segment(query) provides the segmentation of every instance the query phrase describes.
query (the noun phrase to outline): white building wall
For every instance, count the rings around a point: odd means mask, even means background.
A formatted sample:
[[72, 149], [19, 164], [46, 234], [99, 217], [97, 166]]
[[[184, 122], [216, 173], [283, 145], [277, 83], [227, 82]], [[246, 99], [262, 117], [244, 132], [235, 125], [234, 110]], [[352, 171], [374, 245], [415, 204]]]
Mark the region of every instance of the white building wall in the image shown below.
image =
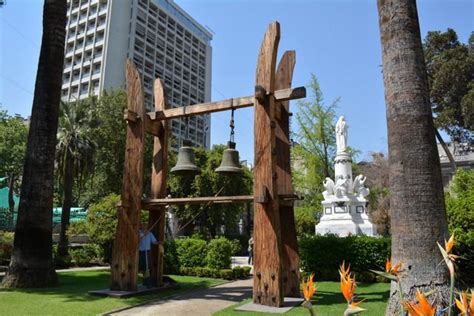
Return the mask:
[[[153, 82], [158, 76], [164, 82], [169, 104], [175, 107], [211, 101], [211, 81], [212, 49], [210, 45], [212, 35], [183, 10], [173, 0], [69, 0], [66, 47], [66, 54], [63, 81], [62, 100], [70, 102], [93, 95], [98, 95], [101, 91], [125, 87], [124, 63], [128, 57], [133, 60], [142, 76], [144, 87], [145, 106], [149, 110], [153, 109]], [[188, 127], [189, 138], [195, 145], [209, 147], [210, 143], [210, 115], [191, 117], [187, 123], [184, 119], [173, 120], [171, 126], [173, 135], [177, 140], [173, 147], [177, 149]]]

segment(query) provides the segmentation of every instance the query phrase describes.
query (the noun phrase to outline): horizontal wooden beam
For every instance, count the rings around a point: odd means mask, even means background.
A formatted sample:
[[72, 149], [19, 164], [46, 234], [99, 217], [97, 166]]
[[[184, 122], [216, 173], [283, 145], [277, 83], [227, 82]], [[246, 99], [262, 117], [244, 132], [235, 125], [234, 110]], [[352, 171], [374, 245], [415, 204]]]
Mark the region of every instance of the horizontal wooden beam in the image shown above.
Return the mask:
[[[152, 210], [159, 207], [169, 205], [197, 204], [226, 204], [239, 203], [254, 202], [254, 195], [242, 195], [240, 196], [222, 196], [200, 197], [169, 198], [155, 199], [146, 199], [142, 200], [142, 209], [147, 210]], [[297, 195], [293, 194], [279, 194], [279, 198], [284, 201], [293, 201], [303, 199]], [[262, 203], [265, 201], [257, 201], [257, 203]]]
[[[254, 96], [249, 96], [229, 99], [221, 101], [193, 105], [184, 107], [180, 107], [169, 109], [163, 111], [149, 112], [148, 115], [151, 120], [168, 120], [188, 116], [199, 115], [209, 113], [249, 107], [254, 105]], [[296, 87], [298, 88], [293, 88], [278, 90], [274, 92], [274, 96], [277, 101], [284, 101], [303, 98], [306, 96], [306, 91], [305, 87]]]
[[197, 204], [204, 204], [208, 203], [213, 204], [223, 204], [252, 202], [254, 198], [252, 195], [244, 195], [242, 196], [222, 196], [200, 197], [171, 198], [155, 199], [148, 199], [142, 200], [142, 209], [152, 209], [155, 207], [167, 205]]

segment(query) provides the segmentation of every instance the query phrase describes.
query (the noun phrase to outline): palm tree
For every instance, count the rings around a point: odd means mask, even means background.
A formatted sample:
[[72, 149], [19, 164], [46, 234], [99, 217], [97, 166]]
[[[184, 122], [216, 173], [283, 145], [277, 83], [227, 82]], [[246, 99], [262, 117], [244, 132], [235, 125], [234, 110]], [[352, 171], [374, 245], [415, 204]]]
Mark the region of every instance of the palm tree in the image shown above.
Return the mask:
[[[383, 69], [388, 130], [389, 168], [392, 241], [392, 260], [403, 264], [406, 270], [401, 282], [405, 293], [412, 297], [417, 287], [424, 291], [438, 289], [434, 295], [438, 304], [445, 304], [448, 291], [447, 286], [447, 272], [444, 265], [438, 265], [442, 259], [436, 243], [447, 237], [447, 224], [439, 158], [435, 138], [429, 95], [427, 76], [418, 21], [417, 9], [415, 0], [378, 0], [379, 19], [382, 48]], [[386, 315], [394, 315], [399, 309], [397, 288], [392, 284], [390, 300]]]
[[54, 267], [52, 256], [52, 218], [55, 148], [63, 69], [67, 0], [47, 0], [44, 5], [43, 16], [43, 32], [36, 80], [29, 133], [22, 179], [18, 218], [15, 231], [14, 246], [10, 264], [6, 274], [2, 281], [2, 287], [40, 287], [51, 286], [57, 283], [57, 277]]
[[61, 227], [58, 248], [58, 255], [65, 256], [68, 254], [68, 241], [66, 232], [69, 225], [70, 215], [70, 209], [72, 205], [73, 197], [73, 188], [75, 178], [79, 178], [79, 185], [82, 179], [82, 176], [86, 175], [92, 170], [96, 146], [95, 142], [91, 139], [91, 130], [96, 124], [88, 101], [78, 101], [74, 103], [62, 103], [60, 108], [59, 127], [57, 135], [58, 140], [56, 157], [59, 177], [62, 181], [63, 193], [61, 223]]

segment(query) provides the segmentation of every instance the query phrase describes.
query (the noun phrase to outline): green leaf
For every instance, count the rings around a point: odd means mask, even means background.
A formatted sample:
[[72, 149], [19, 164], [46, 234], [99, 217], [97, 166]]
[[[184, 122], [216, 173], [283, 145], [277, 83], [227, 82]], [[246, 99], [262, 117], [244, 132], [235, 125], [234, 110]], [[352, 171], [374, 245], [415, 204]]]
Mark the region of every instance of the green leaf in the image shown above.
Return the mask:
[[393, 281], [397, 281], [398, 280], [397, 277], [391, 274], [384, 271], [380, 271], [374, 270], [369, 269], [369, 271], [370, 271], [385, 278], [389, 279]]

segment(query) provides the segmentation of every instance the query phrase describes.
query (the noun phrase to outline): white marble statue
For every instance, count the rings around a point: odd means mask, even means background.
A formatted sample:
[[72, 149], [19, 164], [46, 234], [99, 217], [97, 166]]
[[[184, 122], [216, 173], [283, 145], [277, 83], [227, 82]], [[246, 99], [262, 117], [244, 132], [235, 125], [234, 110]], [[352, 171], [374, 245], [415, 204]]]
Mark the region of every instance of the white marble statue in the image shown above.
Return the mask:
[[345, 120], [344, 116], [340, 116], [337, 122], [335, 132], [336, 130], [336, 142], [337, 152], [345, 152], [347, 148], [347, 141], [348, 127]]
[[357, 196], [365, 198], [369, 193], [369, 189], [367, 188], [365, 188], [364, 184], [366, 180], [366, 177], [362, 175], [357, 175], [353, 182], [352, 189], [353, 194]]
[[347, 196], [348, 188], [348, 179], [341, 179], [341, 178], [337, 180], [335, 185], [334, 188], [334, 195], [338, 198], [342, 198]]
[[327, 199], [334, 195], [334, 182], [331, 178], [327, 177], [323, 183], [323, 185], [325, 189], [326, 190], [322, 192], [324, 198]]

